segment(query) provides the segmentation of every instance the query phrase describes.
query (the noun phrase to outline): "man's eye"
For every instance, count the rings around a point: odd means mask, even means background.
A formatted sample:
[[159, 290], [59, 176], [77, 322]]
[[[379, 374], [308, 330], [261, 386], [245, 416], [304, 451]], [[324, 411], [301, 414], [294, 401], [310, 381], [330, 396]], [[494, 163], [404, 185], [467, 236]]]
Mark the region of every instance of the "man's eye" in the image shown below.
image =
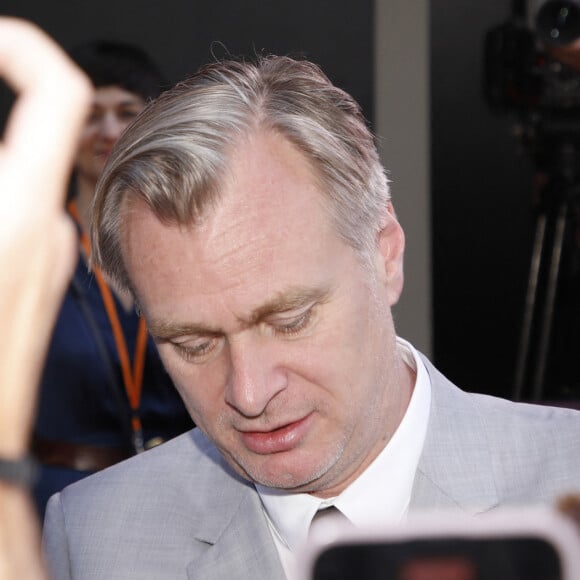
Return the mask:
[[177, 352], [185, 361], [199, 364], [207, 361], [211, 356], [217, 347], [218, 343], [218, 338], [206, 338], [182, 343], [171, 342], [171, 344]]
[[288, 335], [292, 335], [297, 334], [306, 328], [309, 324], [312, 318], [313, 308], [309, 308], [304, 312], [297, 316], [290, 318], [279, 319], [273, 322], [272, 325], [277, 334]]

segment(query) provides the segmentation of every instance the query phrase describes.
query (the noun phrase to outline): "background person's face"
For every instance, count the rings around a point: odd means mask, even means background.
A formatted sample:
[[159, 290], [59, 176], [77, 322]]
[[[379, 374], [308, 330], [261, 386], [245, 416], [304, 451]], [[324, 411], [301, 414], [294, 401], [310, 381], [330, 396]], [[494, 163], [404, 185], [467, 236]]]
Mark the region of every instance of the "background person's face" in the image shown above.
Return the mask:
[[355, 478], [383, 448], [404, 413], [410, 390], [408, 371], [398, 362], [390, 306], [398, 297], [395, 262], [401, 259], [395, 248], [402, 248], [402, 232], [393, 216], [375, 260], [365, 269], [354, 251], [335, 234], [309, 168], [297, 150], [279, 136], [259, 135], [237, 147], [223, 190], [223, 200], [199, 226], [188, 228], [160, 222], [141, 201], [129, 204], [123, 245], [128, 271], [165, 364], [197, 425], [215, 442], [231, 465], [244, 476], [267, 486], [333, 494]]
[[116, 86], [99, 87], [95, 91], [91, 109], [80, 138], [75, 165], [80, 177], [96, 182], [114, 145], [126, 127], [143, 109], [146, 102], [139, 96]]

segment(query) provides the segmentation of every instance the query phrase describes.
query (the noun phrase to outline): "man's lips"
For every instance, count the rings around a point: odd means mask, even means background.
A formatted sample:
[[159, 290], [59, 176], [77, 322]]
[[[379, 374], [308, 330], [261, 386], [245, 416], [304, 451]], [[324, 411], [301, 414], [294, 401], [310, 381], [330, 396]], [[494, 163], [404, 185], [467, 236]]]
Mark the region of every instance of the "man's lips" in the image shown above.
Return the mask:
[[309, 430], [313, 420], [313, 414], [311, 413], [303, 418], [285, 425], [279, 428], [269, 431], [240, 431], [241, 438], [246, 448], [252, 452], [259, 454], [266, 454], [277, 453], [290, 450], [299, 445]]

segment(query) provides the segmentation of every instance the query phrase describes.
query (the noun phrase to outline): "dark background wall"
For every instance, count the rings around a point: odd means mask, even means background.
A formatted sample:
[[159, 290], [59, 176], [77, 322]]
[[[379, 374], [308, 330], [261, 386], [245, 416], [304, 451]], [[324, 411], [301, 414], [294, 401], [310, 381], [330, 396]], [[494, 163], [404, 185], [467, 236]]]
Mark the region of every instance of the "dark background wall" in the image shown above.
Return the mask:
[[[88, 39], [105, 38], [137, 43], [151, 52], [173, 83], [193, 72], [202, 64], [212, 59], [212, 53], [221, 58], [228, 52], [234, 55], [261, 53], [301, 54], [320, 64], [332, 80], [350, 92], [359, 100], [368, 118], [372, 118], [372, 73], [373, 67], [372, 0], [297, 0], [278, 2], [259, 0], [101, 0], [97, 2], [82, 0], [1, 0], [0, 13], [28, 18], [41, 26], [67, 48]], [[4, 99], [0, 110], [5, 111]]]
[[533, 227], [532, 208], [532, 164], [526, 153], [519, 151], [518, 143], [512, 134], [512, 118], [492, 114], [483, 96], [484, 35], [488, 29], [507, 20], [511, 4], [508, 0], [431, 0], [431, 91], [433, 248], [434, 352], [437, 364], [453, 380], [466, 389], [510, 396], [512, 390], [527, 279]]

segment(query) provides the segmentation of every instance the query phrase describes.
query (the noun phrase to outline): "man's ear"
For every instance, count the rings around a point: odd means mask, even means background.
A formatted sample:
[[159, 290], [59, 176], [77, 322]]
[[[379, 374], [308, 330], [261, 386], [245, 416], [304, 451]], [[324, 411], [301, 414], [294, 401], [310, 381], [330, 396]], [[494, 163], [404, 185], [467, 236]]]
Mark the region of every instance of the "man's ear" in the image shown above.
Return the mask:
[[405, 239], [403, 230], [397, 219], [392, 203], [389, 201], [382, 227], [378, 234], [377, 270], [386, 287], [388, 299], [391, 306], [397, 302], [402, 292], [404, 280], [403, 265]]

